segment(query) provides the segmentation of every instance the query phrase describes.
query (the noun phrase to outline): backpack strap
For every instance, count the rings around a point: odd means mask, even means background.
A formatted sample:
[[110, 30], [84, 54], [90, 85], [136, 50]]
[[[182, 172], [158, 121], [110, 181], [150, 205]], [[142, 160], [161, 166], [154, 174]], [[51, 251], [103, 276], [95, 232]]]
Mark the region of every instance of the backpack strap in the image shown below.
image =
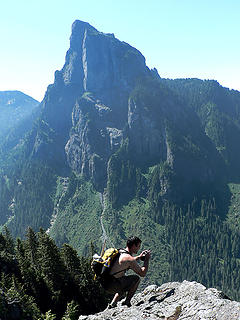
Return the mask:
[[120, 248], [117, 250], [121, 253], [119, 254], [125, 253], [131, 255], [132, 255], [130, 252], [125, 249], [121, 248]]
[[124, 271], [126, 271], [130, 268], [126, 268], [126, 269], [121, 270], [110, 275], [113, 276]]

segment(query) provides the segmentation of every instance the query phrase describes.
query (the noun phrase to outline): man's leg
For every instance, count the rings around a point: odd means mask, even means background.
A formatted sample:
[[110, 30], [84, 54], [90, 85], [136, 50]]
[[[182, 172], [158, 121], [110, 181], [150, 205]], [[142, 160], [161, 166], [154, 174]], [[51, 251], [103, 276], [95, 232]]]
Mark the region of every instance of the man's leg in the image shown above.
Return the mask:
[[117, 306], [117, 302], [120, 300], [121, 300], [126, 297], [126, 292], [122, 292], [120, 293], [116, 293], [113, 298], [111, 302], [108, 307], [111, 308], [113, 308]]
[[113, 293], [114, 295], [114, 296], [109, 306], [111, 308], [116, 306], [118, 301], [122, 298], [124, 297], [124, 293], [121, 282], [118, 280], [114, 280], [114, 281], [108, 291], [109, 293]]
[[122, 295], [118, 293], [117, 292], [114, 296], [110, 305], [113, 307], [114, 307], [118, 304], [117, 303], [121, 297]]
[[117, 281], [114, 281], [114, 284], [112, 284], [111, 289], [112, 293], [116, 293], [115, 294], [109, 306], [110, 308], [116, 306], [118, 301], [119, 301], [127, 291], [127, 295], [125, 300], [123, 303], [123, 305], [131, 306], [130, 301], [131, 299], [135, 293], [139, 285], [140, 281], [140, 277], [136, 275], [128, 275], [130, 276], [125, 276], [117, 279]]
[[131, 305], [131, 303], [130, 302], [136, 291], [138, 287], [140, 282], [140, 278], [137, 276], [132, 276], [133, 278], [132, 284], [128, 291], [125, 301], [124, 300], [123, 305], [127, 305], [129, 308]]

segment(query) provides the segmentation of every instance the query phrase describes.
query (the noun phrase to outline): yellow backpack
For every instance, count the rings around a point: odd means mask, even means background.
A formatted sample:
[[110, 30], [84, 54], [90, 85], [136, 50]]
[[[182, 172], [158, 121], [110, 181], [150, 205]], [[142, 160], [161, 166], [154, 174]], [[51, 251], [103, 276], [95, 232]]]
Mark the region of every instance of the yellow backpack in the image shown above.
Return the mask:
[[119, 249], [114, 248], [110, 248], [106, 250], [102, 256], [100, 256], [96, 254], [93, 257], [91, 265], [92, 269], [94, 273], [95, 274], [94, 279], [98, 278], [102, 278], [108, 275], [109, 275], [109, 273], [114, 261], [118, 258], [120, 254]]

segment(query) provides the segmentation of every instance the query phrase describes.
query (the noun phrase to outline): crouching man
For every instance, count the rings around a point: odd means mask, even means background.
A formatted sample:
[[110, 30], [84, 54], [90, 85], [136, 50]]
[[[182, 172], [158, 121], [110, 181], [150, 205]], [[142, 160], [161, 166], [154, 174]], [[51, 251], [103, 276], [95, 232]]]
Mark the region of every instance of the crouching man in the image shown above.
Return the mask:
[[[127, 239], [127, 244], [125, 249], [120, 249], [120, 255], [116, 260], [111, 268], [110, 273], [110, 277], [107, 283], [104, 284], [105, 289], [109, 294], [114, 294], [114, 298], [108, 307], [112, 308], [116, 306], [118, 301], [126, 294], [126, 298], [121, 305], [131, 306], [131, 300], [137, 289], [139, 285], [140, 281], [140, 277], [144, 277], [148, 271], [148, 267], [151, 254], [150, 250], [146, 250], [142, 251], [140, 255], [136, 255], [140, 249], [141, 245], [141, 240], [137, 237], [131, 237]], [[125, 273], [128, 269], [132, 269], [137, 275], [130, 275], [126, 276]], [[140, 260], [144, 261], [143, 266], [140, 266], [137, 261]]]

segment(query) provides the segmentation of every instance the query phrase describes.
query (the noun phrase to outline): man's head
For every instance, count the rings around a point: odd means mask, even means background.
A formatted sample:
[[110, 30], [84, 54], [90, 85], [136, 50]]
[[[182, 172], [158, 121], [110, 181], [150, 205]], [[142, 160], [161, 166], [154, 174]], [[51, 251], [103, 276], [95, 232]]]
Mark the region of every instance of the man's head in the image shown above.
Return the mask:
[[137, 253], [140, 248], [141, 244], [141, 240], [137, 237], [136, 236], [132, 236], [127, 239], [127, 248], [133, 253]]

